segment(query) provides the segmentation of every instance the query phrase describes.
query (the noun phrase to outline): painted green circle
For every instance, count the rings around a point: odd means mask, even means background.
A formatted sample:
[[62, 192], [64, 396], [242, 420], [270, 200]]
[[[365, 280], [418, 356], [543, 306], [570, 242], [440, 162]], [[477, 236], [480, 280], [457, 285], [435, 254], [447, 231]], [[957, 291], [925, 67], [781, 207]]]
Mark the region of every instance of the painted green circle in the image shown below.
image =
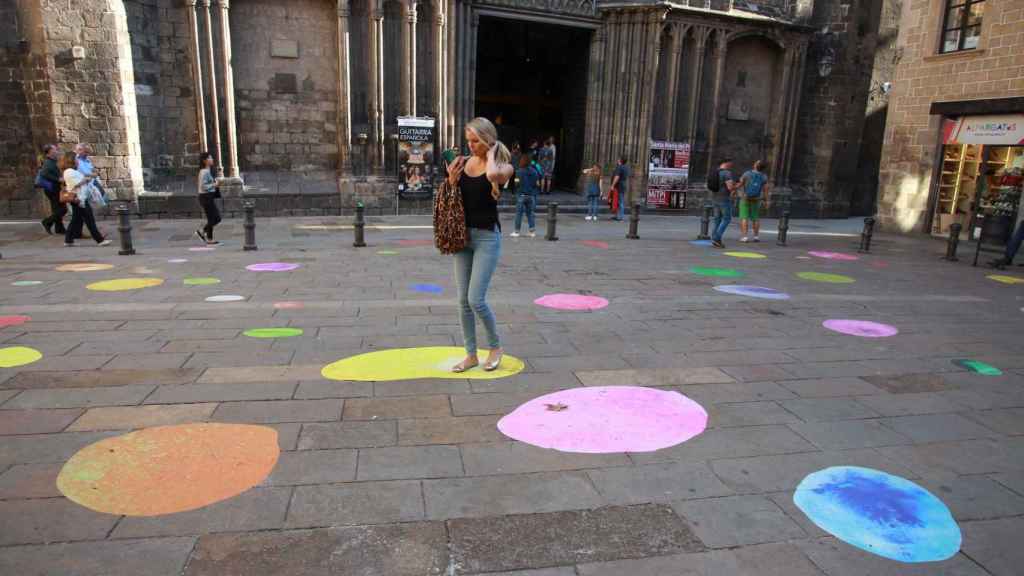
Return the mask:
[[980, 361], [968, 359], [960, 359], [958, 360], [954, 360], [953, 363], [970, 371], [979, 374], [989, 376], [999, 376], [1004, 373], [998, 368]]
[[198, 277], [194, 278], [185, 278], [183, 284], [193, 286], [210, 285], [218, 284], [222, 281], [220, 279], [211, 277]]
[[800, 278], [805, 280], [828, 283], [845, 284], [854, 283], [855, 279], [851, 277], [843, 275], [815, 272], [800, 272], [795, 275]]
[[397, 251], [389, 250], [381, 250], [376, 253], [379, 255], [397, 255], [398, 253]]
[[735, 278], [744, 276], [745, 274], [738, 270], [726, 268], [702, 267], [691, 267], [690, 272], [698, 275], [716, 277], [730, 277]]
[[247, 330], [242, 333], [246, 336], [256, 338], [284, 338], [302, 335], [304, 331], [298, 328], [285, 328], [256, 328]]

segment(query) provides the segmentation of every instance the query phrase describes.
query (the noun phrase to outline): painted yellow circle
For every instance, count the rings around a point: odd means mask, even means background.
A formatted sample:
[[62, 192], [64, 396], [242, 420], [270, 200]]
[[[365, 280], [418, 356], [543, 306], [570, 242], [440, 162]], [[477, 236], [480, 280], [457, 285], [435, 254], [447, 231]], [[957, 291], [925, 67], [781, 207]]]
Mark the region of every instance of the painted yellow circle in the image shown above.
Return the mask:
[[95, 263], [71, 263], [58, 266], [55, 270], [63, 272], [87, 272], [108, 270], [114, 268], [113, 264]]
[[815, 272], [802, 272], [795, 274], [800, 278], [806, 280], [827, 283], [846, 284], [855, 282], [855, 279], [851, 277], [843, 275]]
[[237, 495], [261, 483], [273, 469], [279, 457], [278, 433], [275, 429], [263, 426], [211, 423], [189, 424], [153, 427], [102, 440], [80, 450], [62, 467], [56, 482], [58, 489], [71, 500], [87, 508], [104, 513], [133, 516], [153, 516], [193, 510]]
[[1024, 278], [1014, 276], [1006, 275], [988, 275], [987, 278], [999, 282], [1007, 284], [1015, 284], [1024, 283]]
[[11, 368], [29, 364], [40, 360], [43, 356], [38, 350], [27, 347], [16, 346], [12, 347], [0, 348], [0, 368]]
[[763, 259], [768, 257], [766, 255], [754, 252], [731, 251], [729, 252], [724, 252], [725, 255], [738, 258], [749, 259]]
[[98, 282], [90, 284], [86, 286], [89, 290], [100, 291], [122, 291], [133, 290], [157, 286], [162, 284], [165, 280], [158, 278], [123, 278]]
[[[496, 379], [511, 376], [523, 370], [525, 366], [523, 361], [508, 354], [504, 355], [499, 368], [489, 373], [479, 366], [462, 373], [454, 373], [450, 370], [465, 357], [464, 349], [457, 347], [422, 347], [376, 351], [346, 358], [325, 366], [321, 372], [324, 377], [332, 380], [355, 381], [390, 381], [428, 378], [451, 379]], [[478, 354], [482, 364], [486, 357], [485, 350]]]

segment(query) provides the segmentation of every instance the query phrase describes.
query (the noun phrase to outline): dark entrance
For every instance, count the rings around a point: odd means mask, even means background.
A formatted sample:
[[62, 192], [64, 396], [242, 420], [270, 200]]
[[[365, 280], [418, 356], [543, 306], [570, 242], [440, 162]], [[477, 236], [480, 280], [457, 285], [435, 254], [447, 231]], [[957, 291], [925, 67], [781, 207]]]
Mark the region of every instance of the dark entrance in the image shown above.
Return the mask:
[[533, 138], [541, 142], [549, 136], [554, 136], [557, 148], [555, 185], [562, 189], [575, 190], [582, 163], [589, 49], [591, 30], [531, 21], [482, 16], [479, 23], [475, 103], [475, 112], [496, 122], [501, 140], [510, 146], [518, 141], [525, 150]]

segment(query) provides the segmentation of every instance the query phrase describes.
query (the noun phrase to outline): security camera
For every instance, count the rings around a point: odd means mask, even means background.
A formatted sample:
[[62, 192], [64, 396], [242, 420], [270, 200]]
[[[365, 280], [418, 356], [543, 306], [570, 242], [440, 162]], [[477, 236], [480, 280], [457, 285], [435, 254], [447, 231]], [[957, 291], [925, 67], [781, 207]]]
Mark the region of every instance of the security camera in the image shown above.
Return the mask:
[[890, 82], [883, 82], [880, 87], [882, 93], [887, 95], [891, 92], [892, 88], [892, 83]]

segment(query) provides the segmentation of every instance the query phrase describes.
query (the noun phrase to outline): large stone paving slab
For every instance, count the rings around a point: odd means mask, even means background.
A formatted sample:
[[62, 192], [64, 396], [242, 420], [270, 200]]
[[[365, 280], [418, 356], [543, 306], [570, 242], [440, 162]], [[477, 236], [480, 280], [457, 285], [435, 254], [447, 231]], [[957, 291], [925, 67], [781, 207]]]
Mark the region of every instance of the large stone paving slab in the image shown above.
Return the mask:
[[562, 472], [521, 475], [425, 480], [423, 486], [427, 518], [432, 519], [443, 519], [467, 517], [477, 517], [595, 508], [606, 503], [583, 472]]
[[288, 510], [286, 526], [290, 528], [321, 527], [343, 525], [376, 524], [422, 520], [424, 516], [420, 483], [416, 481], [391, 481], [387, 482], [365, 482], [345, 484], [331, 484], [296, 487], [291, 505]]
[[448, 522], [453, 560], [457, 574], [545, 567], [558, 565], [699, 551], [702, 547], [687, 525], [666, 506], [646, 505], [633, 507], [609, 507], [595, 510], [454, 520]]
[[245, 534], [229, 534], [205, 536], [200, 539], [185, 574], [189, 576], [224, 576], [230, 574], [261, 576], [335, 576], [341, 573], [350, 576], [443, 576], [449, 564], [446, 531], [443, 523], [414, 523]]
[[24, 546], [0, 548], [0, 573], [24, 576], [49, 576], [62, 575], [89, 576], [173, 576], [181, 573], [195, 545], [196, 537], [180, 537], [122, 541], [67, 543], [38, 546]]
[[40, 500], [16, 500], [0, 501], [0, 546], [83, 540], [103, 540], [117, 523], [118, 516], [98, 513], [80, 506], [64, 498], [52, 498]]

